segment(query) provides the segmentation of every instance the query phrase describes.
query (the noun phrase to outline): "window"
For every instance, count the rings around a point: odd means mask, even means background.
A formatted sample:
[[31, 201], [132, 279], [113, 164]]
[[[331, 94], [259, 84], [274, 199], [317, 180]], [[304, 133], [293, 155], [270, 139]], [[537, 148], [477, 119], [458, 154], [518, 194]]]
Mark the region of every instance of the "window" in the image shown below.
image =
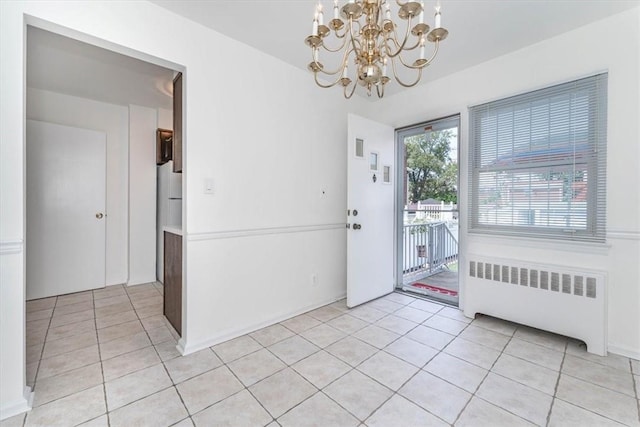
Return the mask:
[[606, 188], [606, 101], [607, 73], [476, 106], [470, 108], [470, 231], [485, 233], [601, 242], [605, 240]]

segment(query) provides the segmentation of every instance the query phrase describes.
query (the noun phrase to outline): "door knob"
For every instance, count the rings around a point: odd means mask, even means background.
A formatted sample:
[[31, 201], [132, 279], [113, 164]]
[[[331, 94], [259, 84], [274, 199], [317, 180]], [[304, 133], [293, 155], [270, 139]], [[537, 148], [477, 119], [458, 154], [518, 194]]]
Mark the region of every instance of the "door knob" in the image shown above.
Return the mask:
[[353, 225], [353, 229], [356, 230], [362, 229], [361, 228], [362, 226], [360, 224], [354, 223]]
[[102, 219], [104, 215], [102, 214], [104, 213], [96, 213], [96, 215], [95, 215], [97, 219]]

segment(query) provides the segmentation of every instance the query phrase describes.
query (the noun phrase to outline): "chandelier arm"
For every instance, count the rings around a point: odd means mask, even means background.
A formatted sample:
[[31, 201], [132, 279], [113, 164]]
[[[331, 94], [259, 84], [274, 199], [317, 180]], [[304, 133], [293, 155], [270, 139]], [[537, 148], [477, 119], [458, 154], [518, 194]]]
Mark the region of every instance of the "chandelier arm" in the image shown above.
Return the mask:
[[326, 75], [334, 75], [343, 72], [349, 55], [353, 52], [353, 49], [349, 50], [345, 50], [341, 63], [341, 64], [337, 70], [333, 71], [324, 71], [322, 68], [318, 71], [321, 72]]
[[[407, 29], [404, 38], [403, 42], [399, 45], [397, 52], [393, 53], [389, 50], [387, 45], [385, 45], [387, 48], [387, 55], [392, 58], [398, 56], [403, 50], [409, 38], [411, 27], [411, 21], [412, 17], [410, 16], [407, 23]], [[397, 36], [394, 29], [395, 38], [392, 38], [397, 47], [398, 45]]]
[[335, 81], [334, 82], [327, 85], [320, 83], [318, 79], [317, 72], [314, 72], [314, 79], [316, 84], [322, 88], [330, 88], [336, 85], [341, 79], [341, 77], [340, 77]]
[[439, 40], [437, 40], [434, 42], [435, 46], [434, 51], [430, 58], [427, 61], [425, 65], [425, 66], [431, 63], [435, 57], [436, 57], [439, 50]]
[[398, 76], [396, 70], [395, 60], [393, 59], [391, 60], [392, 66], [392, 68], [395, 80], [402, 86], [408, 88], [415, 86], [420, 80], [421, 78], [422, 72], [422, 68], [418, 68], [418, 75], [416, 80], [412, 83], [408, 84], [401, 81]]
[[356, 61], [357, 59], [357, 54], [358, 51], [353, 33], [353, 18], [350, 14], [349, 19], [349, 30], [350, 38], [352, 46], [352, 51], [356, 53]]
[[344, 48], [347, 43], [347, 38], [343, 37], [342, 45], [337, 48], [333, 49], [328, 47], [323, 43], [322, 43], [321, 47], [323, 47], [325, 51], [327, 51], [333, 53], [341, 51]]
[[[384, 84], [380, 85], [376, 85], [376, 90], [378, 97], [379, 98], [383, 98], [384, 94]], [[380, 89], [380, 87], [381, 85], [382, 89]]]
[[405, 63], [402, 57], [403, 56], [399, 56], [397, 57], [403, 66], [407, 68], [412, 69], [420, 70], [427, 66], [429, 63], [428, 61], [424, 63], [421, 65], [412, 65]]
[[[399, 48], [400, 45], [398, 43], [393, 37], [390, 36], [383, 39], [383, 45], [383, 46], [388, 56], [390, 52], [389, 48], [390, 49], [388, 44], [384, 42], [389, 40], [394, 43], [396, 48]], [[420, 43], [420, 39], [418, 38], [413, 46], [404, 48], [405, 51], [409, 51], [414, 50], [418, 47]]]
[[346, 99], [350, 99], [353, 95], [355, 91], [356, 86], [357, 86], [356, 82], [351, 82], [352, 88], [349, 94], [347, 96], [347, 90], [348, 86], [344, 86], [344, 93], [343, 91], [344, 96]]
[[403, 58], [400, 56], [396, 57], [399, 59], [403, 66], [410, 69], [416, 69], [420, 70], [424, 68], [430, 64], [436, 56], [438, 52], [438, 47], [439, 45], [437, 41], [433, 43], [437, 44], [436, 45], [434, 52], [430, 58], [420, 65], [410, 65], [404, 62]]
[[342, 34], [340, 34], [338, 30], [334, 30], [334, 33], [336, 37], [341, 39], [345, 37], [347, 34], [347, 30], [346, 26], [344, 26], [344, 30]]

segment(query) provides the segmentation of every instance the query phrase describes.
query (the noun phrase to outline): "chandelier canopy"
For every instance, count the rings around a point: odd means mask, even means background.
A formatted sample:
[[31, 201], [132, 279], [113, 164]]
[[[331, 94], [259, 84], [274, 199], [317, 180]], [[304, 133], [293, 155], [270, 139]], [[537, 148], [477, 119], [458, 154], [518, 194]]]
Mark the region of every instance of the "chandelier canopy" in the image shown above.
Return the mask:
[[[312, 34], [306, 38], [305, 43], [312, 49], [312, 61], [307, 67], [313, 72], [316, 85], [327, 88], [340, 84], [343, 88], [345, 98], [351, 98], [357, 85], [365, 87], [369, 96], [374, 89], [379, 98], [383, 98], [385, 85], [390, 81], [387, 67], [390, 62], [393, 77], [402, 87], [411, 87], [416, 85], [422, 77], [422, 70], [432, 62], [438, 51], [439, 43], [447, 37], [448, 31], [441, 26], [441, 15], [439, 1], [435, 8], [435, 24], [433, 30], [425, 23], [423, 1], [377, 0], [350, 0], [340, 8], [337, 0], [333, 2], [333, 19], [325, 25], [322, 3], [318, 2], [313, 21]], [[320, 58], [321, 51], [342, 55], [337, 69], [325, 70]], [[415, 71], [415, 81], [403, 82], [398, 75], [398, 62], [402, 67]], [[402, 33], [398, 33], [398, 27], [392, 19], [391, 3], [397, 4], [397, 16], [406, 22], [406, 29], [402, 29]], [[425, 58], [425, 46], [427, 41], [434, 44], [433, 52], [429, 58]], [[355, 74], [353, 80], [349, 77], [350, 65]], [[414, 59], [403, 58], [403, 54]], [[319, 77], [324, 81], [329, 80], [329, 83], [323, 83]]]

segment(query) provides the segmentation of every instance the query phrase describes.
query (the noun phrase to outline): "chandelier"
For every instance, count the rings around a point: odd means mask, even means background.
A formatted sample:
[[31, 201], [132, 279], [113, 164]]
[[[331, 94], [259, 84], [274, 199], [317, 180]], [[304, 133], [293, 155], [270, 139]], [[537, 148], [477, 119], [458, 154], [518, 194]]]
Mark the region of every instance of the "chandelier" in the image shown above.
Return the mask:
[[[377, 0], [349, 0], [341, 9], [338, 4], [338, 0], [334, 0], [333, 9], [333, 19], [325, 26], [322, 3], [318, 3], [313, 21], [312, 34], [306, 38], [305, 43], [312, 49], [312, 61], [307, 67], [313, 72], [316, 84], [321, 87], [328, 88], [338, 85], [342, 85], [345, 98], [350, 99], [358, 85], [365, 87], [369, 96], [375, 88], [378, 98], [383, 98], [385, 85], [391, 80], [388, 73], [389, 62], [394, 79], [403, 87], [413, 87], [420, 81], [423, 69], [430, 64], [437, 54], [440, 41], [447, 37], [448, 31], [441, 26], [441, 17], [439, 1], [435, 9], [435, 24], [432, 30], [424, 21], [424, 8], [423, 1]], [[325, 70], [320, 58], [321, 51], [342, 55], [337, 69]], [[406, 21], [406, 29], [398, 34], [398, 26], [392, 21], [391, 2], [397, 4], [399, 18]], [[403, 82], [397, 73], [400, 66], [415, 74], [415, 80]], [[427, 41], [434, 44], [433, 52], [429, 58], [425, 58], [425, 46]], [[349, 77], [350, 63], [355, 71], [355, 81]], [[403, 58], [403, 55], [415, 58], [414, 60]]]

